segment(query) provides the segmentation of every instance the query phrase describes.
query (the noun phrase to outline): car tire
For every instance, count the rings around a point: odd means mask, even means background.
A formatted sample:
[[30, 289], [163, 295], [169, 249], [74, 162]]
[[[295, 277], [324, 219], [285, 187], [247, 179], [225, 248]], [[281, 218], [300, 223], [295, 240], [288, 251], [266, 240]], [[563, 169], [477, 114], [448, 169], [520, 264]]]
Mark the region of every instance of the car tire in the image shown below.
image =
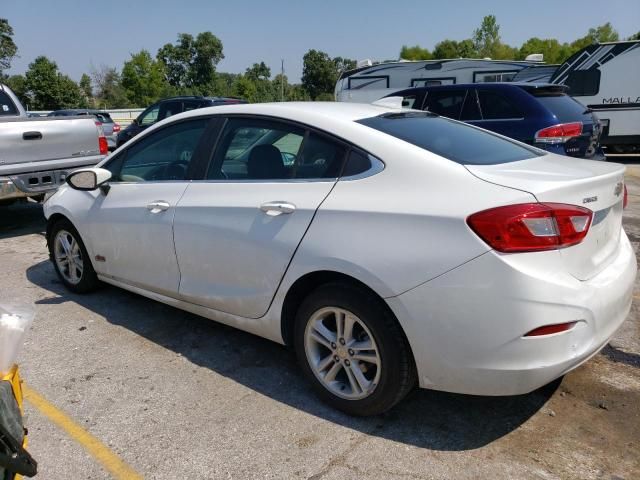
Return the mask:
[[333, 407], [350, 415], [367, 416], [380, 414], [392, 408], [415, 386], [417, 375], [410, 347], [399, 324], [384, 302], [373, 293], [362, 287], [345, 283], [333, 283], [321, 286], [304, 299], [296, 315], [294, 335], [294, 344], [298, 360], [304, 373], [321, 399]]
[[79, 234], [71, 222], [66, 219], [62, 219], [55, 222], [49, 231], [48, 242], [50, 257], [59, 278], [68, 289], [76, 293], [87, 293], [96, 289], [100, 284], [84, 244]]

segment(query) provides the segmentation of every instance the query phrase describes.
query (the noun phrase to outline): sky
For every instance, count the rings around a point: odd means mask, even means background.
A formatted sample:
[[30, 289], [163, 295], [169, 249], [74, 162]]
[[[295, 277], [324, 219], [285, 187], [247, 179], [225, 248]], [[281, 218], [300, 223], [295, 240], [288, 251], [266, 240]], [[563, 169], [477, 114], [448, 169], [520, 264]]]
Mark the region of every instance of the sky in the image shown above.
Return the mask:
[[222, 40], [225, 58], [218, 64], [218, 71], [241, 73], [255, 62], [265, 61], [276, 75], [284, 58], [285, 72], [291, 82], [299, 82], [302, 72], [302, 57], [310, 49], [319, 49], [334, 57], [380, 60], [397, 58], [402, 45], [419, 45], [432, 49], [437, 42], [446, 38], [457, 40], [468, 39], [485, 15], [496, 14], [503, 42], [517, 47], [530, 37], [555, 38], [561, 42], [570, 41], [585, 35], [589, 28], [610, 21], [624, 39], [640, 30], [640, 0], [540, 0], [536, 1], [500, 0], [411, 1], [401, 0], [338, 1], [232, 0], [126, 0], [87, 1], [83, 0], [0, 0], [0, 18], [7, 18], [14, 31], [14, 41], [20, 50], [8, 73], [23, 73], [37, 56], [44, 55], [56, 62], [60, 70], [75, 79], [104, 65], [120, 69], [131, 54], [147, 48], [154, 56], [162, 45], [175, 42], [178, 32], [195, 34], [208, 30]]

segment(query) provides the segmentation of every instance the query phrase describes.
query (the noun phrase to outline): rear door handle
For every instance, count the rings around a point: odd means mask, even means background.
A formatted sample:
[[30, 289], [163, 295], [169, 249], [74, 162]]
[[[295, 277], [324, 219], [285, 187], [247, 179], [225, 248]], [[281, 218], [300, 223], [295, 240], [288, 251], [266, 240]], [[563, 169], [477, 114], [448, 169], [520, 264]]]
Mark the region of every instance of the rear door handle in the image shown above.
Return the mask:
[[42, 133], [38, 131], [31, 131], [27, 132], [24, 132], [22, 136], [24, 140], [37, 140], [42, 139]]
[[152, 213], [159, 213], [163, 211], [166, 211], [170, 206], [169, 202], [163, 201], [156, 201], [149, 203], [146, 208]]
[[270, 202], [266, 202], [260, 206], [261, 211], [265, 212], [268, 216], [277, 216], [283, 214], [290, 214], [294, 212], [296, 208], [296, 206], [290, 203], [283, 201], [274, 201]]

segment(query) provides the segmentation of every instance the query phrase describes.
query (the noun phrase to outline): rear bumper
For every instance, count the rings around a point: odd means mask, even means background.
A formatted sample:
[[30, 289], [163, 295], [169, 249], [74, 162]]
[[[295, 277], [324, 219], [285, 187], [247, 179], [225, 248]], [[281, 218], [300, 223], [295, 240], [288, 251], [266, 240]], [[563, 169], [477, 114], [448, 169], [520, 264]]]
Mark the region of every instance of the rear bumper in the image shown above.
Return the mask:
[[50, 170], [38, 172], [32, 172], [13, 175], [6, 177], [0, 177], [0, 200], [7, 200], [16, 198], [33, 197], [37, 197], [55, 190], [64, 183], [66, 178], [75, 168], [70, 169], [56, 170]]
[[[603, 348], [628, 315], [637, 270], [635, 255], [626, 235], [622, 233], [617, 256], [608, 267], [588, 281], [580, 281], [563, 270], [558, 251], [508, 255], [489, 252], [425, 284], [387, 301], [404, 328], [412, 348], [418, 370], [421, 387], [460, 393], [484, 395], [511, 395], [527, 393], [546, 384], [580, 365]], [[569, 331], [540, 337], [523, 337], [526, 333], [541, 326], [576, 321], [576, 325]]]
[[4, 177], [0, 177], [0, 201], [5, 200], [10, 200], [14, 199], [27, 197], [29, 195], [17, 188], [13, 181], [9, 178]]

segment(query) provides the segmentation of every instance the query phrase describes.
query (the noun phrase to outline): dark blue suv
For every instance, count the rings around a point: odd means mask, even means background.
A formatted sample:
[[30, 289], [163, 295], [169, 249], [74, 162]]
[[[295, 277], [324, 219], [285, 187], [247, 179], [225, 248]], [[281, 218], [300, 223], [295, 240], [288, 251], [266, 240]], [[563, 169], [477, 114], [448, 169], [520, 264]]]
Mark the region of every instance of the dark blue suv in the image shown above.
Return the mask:
[[598, 119], [590, 110], [566, 94], [566, 87], [558, 85], [527, 83], [477, 83], [427, 87], [417, 87], [396, 92], [390, 95], [403, 97], [403, 107], [430, 111], [439, 115], [462, 121], [515, 139], [558, 154], [589, 159], [605, 159], [598, 144], [601, 131]]

